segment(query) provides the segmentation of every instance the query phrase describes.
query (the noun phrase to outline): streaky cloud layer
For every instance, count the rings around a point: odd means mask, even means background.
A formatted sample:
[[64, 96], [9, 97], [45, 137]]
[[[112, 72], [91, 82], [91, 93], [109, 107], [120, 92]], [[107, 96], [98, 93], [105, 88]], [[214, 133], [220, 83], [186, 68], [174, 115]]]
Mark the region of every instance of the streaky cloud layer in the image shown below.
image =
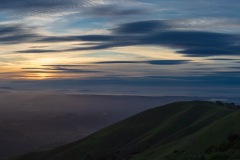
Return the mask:
[[0, 56], [0, 87], [11, 86], [18, 88], [34, 88], [42, 89], [52, 88], [72, 89], [83, 87], [87, 90], [96, 90], [92, 87], [99, 88], [109, 86], [111, 91], [120, 91], [123, 86], [139, 91], [135, 93], [153, 89], [156, 85], [156, 94], [161, 88], [173, 86], [181, 91], [189, 87], [188, 93], [195, 89], [203, 88], [204, 92], [208, 91], [212, 94], [216, 94], [220, 91], [227, 90], [223, 94], [230, 95], [232, 91], [239, 87], [239, 83], [240, 35], [240, 1], [236, 0], [200, 0], [173, 0], [165, 1], [153, 0], [149, 1], [145, 0], [26, 0], [22, 1], [16, 0], [2, 0], [0, 7], [0, 43], [1, 47]]

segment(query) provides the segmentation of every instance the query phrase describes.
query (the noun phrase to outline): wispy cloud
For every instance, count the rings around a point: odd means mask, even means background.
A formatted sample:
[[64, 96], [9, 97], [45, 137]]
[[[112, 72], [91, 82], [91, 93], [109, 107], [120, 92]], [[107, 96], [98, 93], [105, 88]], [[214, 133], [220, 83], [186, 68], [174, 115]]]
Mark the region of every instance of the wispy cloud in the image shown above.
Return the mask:
[[34, 73], [65, 73], [63, 74], [70, 73], [97, 73], [101, 71], [99, 71], [85, 69], [71, 68], [74, 67], [80, 67], [76, 65], [72, 66], [74, 65], [67, 65], [63, 66], [62, 64], [62, 66], [58, 65], [44, 65], [47, 66], [43, 68], [38, 67], [40, 68], [23, 68], [21, 69], [25, 71], [23, 72]]
[[20, 43], [33, 42], [38, 39], [43, 38], [40, 35], [34, 32], [33, 28], [29, 28], [23, 25], [19, 24], [0, 24], [0, 44], [16, 44]]
[[35, 0], [27, 1], [29, 0], [24, 1], [14, 0], [2, 0], [0, 8], [2, 12], [3, 11], [11, 13], [12, 15], [19, 16], [44, 16], [49, 15], [47, 16], [57, 15], [62, 16], [64, 15], [79, 14], [79, 13], [90, 16], [108, 16], [129, 15], [127, 16], [134, 14], [134, 15], [138, 14], [145, 13], [144, 9], [142, 8], [137, 8], [137, 5], [133, 8], [132, 8], [125, 4], [131, 3], [133, 6], [133, 4], [140, 4], [140, 3], [133, 1], [131, 2], [127, 0], [116, 1], [106, 0]]

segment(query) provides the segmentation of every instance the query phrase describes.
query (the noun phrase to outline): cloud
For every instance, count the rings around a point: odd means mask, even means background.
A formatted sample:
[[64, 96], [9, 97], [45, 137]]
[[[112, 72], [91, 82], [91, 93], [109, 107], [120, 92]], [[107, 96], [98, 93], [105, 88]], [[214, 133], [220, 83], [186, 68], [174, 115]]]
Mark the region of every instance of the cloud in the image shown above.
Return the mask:
[[1, 3], [0, 9], [3, 11], [21, 12], [22, 14], [33, 15], [40, 14], [44, 14], [49, 13], [56, 12], [73, 9], [81, 7], [89, 6], [94, 5], [98, 2], [93, 1], [81, 0], [27, 0], [23, 1], [15, 0], [2, 0]]
[[210, 75], [186, 76], [154, 76], [132, 77], [116, 77], [112, 76], [96, 77], [80, 79], [71, 79], [63, 80], [65, 79], [52, 80], [30, 81], [29, 80], [19, 81], [15, 81], [14, 83], [33, 83], [33, 85], [40, 86], [45, 86], [53, 87], [51, 88], [62, 86], [60, 87], [73, 86], [76, 90], [75, 86], [91, 86], [94, 84], [97, 86], [109, 86], [114, 85], [115, 87], [118, 86], [128, 86], [137, 87], [135, 86], [142, 87], [146, 86], [149, 87], [157, 87], [161, 86], [163, 87], [167, 86], [176, 87], [195, 87], [195, 86], [207, 88], [210, 87], [218, 87], [235, 86], [240, 87], [239, 84], [240, 76], [236, 76], [232, 74], [223, 75], [217, 72]]
[[188, 60], [153, 60], [149, 61], [146, 61], [146, 63], [154, 65], [174, 65], [185, 64], [191, 62]]
[[[108, 0], [26, 0], [22, 1], [16, 0], [2, 0], [0, 8], [1, 10], [6, 12], [10, 15], [20, 16], [24, 17], [31, 16], [53, 16], [59, 15], [57, 16], [70, 15], [75, 15], [90, 16], [106, 16], [110, 17], [117, 16], [127, 16], [140, 14], [145, 12], [144, 6], [138, 7], [132, 4], [139, 4], [134, 1], [130, 2], [127, 0], [116, 1]], [[125, 4], [130, 4], [131, 2], [132, 8]]]
[[172, 24], [171, 25], [179, 29], [177, 30], [200, 31], [198, 30], [205, 31], [209, 31], [216, 32], [216, 31], [224, 33], [233, 33], [237, 31], [235, 30], [238, 30], [240, 26], [240, 20], [235, 18], [234, 20], [231, 16], [231, 18], [213, 18], [207, 17], [209, 18], [192, 18], [188, 19], [172, 20], [168, 22]]
[[[0, 24], [0, 44], [11, 44], [32, 43], [37, 43], [41, 42], [46, 43], [69, 42], [73, 42], [94, 41], [98, 42], [99, 41], [110, 41], [115, 37], [113, 37], [109, 35], [88, 35], [84, 36], [84, 35], [77, 36], [73, 35], [63, 36], [53, 36], [43, 35], [35, 32], [36, 28], [30, 27], [20, 24]], [[29, 49], [31, 50], [19, 51], [17, 52], [22, 53], [37, 53], [52, 52], [56, 52], [53, 50], [33, 49]], [[90, 42], [89, 44], [85, 44], [88, 45], [92, 45]]]
[[23, 32], [24, 32], [24, 31], [21, 25], [2, 25], [4, 24], [0, 25], [0, 34], [1, 36], [5, 36], [9, 34], [18, 34], [20, 31], [20, 33]]
[[[236, 76], [240, 76], [240, 71], [220, 71], [216, 73], [221, 74], [222, 74], [235, 76], [238, 77]], [[234, 69], [238, 69], [240, 68], [236, 68]]]
[[166, 23], [163, 22], [165, 21], [152, 20], [148, 20], [150, 21], [142, 21], [129, 23], [120, 25], [119, 27], [112, 29], [112, 31], [116, 34], [143, 34], [155, 32], [158, 32], [162, 30], [166, 30], [171, 27], [171, 26]]
[[188, 47], [191, 49], [186, 49], [182, 51], [178, 51], [178, 53], [182, 53], [188, 56], [195, 57], [213, 56], [228, 55], [240, 55], [239, 50], [240, 52], [240, 47], [234, 47], [234, 48], [226, 46], [218, 46], [219, 47], [221, 47], [222, 48], [217, 48], [217, 45], [216, 47], [215, 45], [213, 48], [209, 47], [203, 48], [205, 46], [200, 46], [198, 47]]
[[[44, 36], [32, 33], [29, 31], [31, 33], [26, 33], [26, 30], [19, 27], [15, 28], [2, 28], [2, 32], [9, 34], [6, 36], [0, 37], [0, 43], [22, 43], [31, 41], [32, 43], [39, 42], [49, 43], [64, 42], [89, 42], [91, 45], [91, 42], [99, 42], [92, 45], [81, 47], [74, 47], [69, 49], [61, 50], [52, 50], [32, 49], [28, 50], [18, 51], [18, 53], [34, 53], [57, 52], [75, 51], [88, 50], [99, 50], [118, 47], [137, 46], [137, 45], [162, 46], [177, 49], [177, 53], [182, 54], [193, 57], [203, 57], [225, 55], [240, 55], [240, 35], [236, 34], [231, 34], [201, 31], [189, 31], [179, 30], [173, 26], [172, 27], [168, 21], [162, 21], [152, 20], [150, 21], [142, 21], [129, 23], [120, 25], [116, 28], [110, 29], [111, 33], [107, 35], [79, 35], [71, 36], [73, 35], [65, 36]], [[23, 32], [14, 35], [16, 29]]]
[[[55, 37], [51, 36], [45, 37], [37, 41], [40, 42], [47, 42], [51, 43], [56, 42], [60, 42], [77, 41], [89, 41], [91, 42], [98, 41], [96, 42], [101, 41], [109, 41], [113, 40], [114, 37], [113, 37], [109, 35], [85, 35], [81, 36], [57, 36]], [[88, 44], [91, 45], [91, 43]]]
[[136, 5], [132, 5], [133, 3], [133, 1], [131, 5], [133, 6], [127, 5], [126, 6], [126, 2], [128, 5], [129, 1], [125, 1], [125, 4], [120, 1], [117, 3], [112, 1], [112, 3], [106, 5], [96, 6], [98, 7], [93, 7], [90, 9], [88, 9], [84, 10], [84, 13], [89, 16], [89, 15], [93, 16], [97, 16], [97, 17], [101, 16], [110, 17], [115, 17], [136, 15], [140, 15], [145, 14], [151, 12], [151, 10], [145, 6], [141, 5], [141, 7], [137, 7]]
[[189, 60], [149, 60], [147, 61], [104, 61], [94, 63], [96, 64], [134, 64], [139, 63], [155, 65], [176, 65], [185, 64], [189, 62]]
[[[114, 29], [112, 29], [111, 37], [108, 38], [112, 40], [101, 41], [102, 44], [97, 45], [88, 47], [82, 47], [71, 49], [72, 51], [77, 50], [91, 50], [104, 49], [118, 47], [122, 47], [140, 45], [148, 45], [163, 46], [171, 48], [178, 49], [178, 52], [187, 56], [198, 57], [202, 57], [224, 55], [239, 55], [240, 47], [240, 35], [228, 34], [219, 33], [202, 31], [185, 31], [177, 30], [174, 26], [170, 27], [168, 21], [138, 21], [140, 22], [129, 23], [121, 25]], [[89, 35], [88, 41], [95, 41], [98, 39], [90, 39], [97, 35]]]
[[223, 61], [233, 61], [240, 60], [240, 59], [232, 58], [209, 58], [209, 60]]
[[36, 33], [35, 34], [33, 29], [20, 24], [0, 24], [0, 44], [16, 44], [29, 42], [33, 42], [39, 39], [44, 38], [42, 36]]
[[76, 64], [77, 65], [73, 64], [74, 65], [70, 64], [59, 64], [55, 65], [41, 65], [44, 67], [77, 67], [90, 66], [88, 65], [84, 65], [78, 64], [80, 65]]
[[97, 73], [101, 71], [89, 70], [85, 69], [71, 68], [74, 67], [79, 67], [79, 64], [78, 66], [76, 65], [72, 66], [74, 65], [61, 65], [63, 66], [57, 65], [44, 65], [47, 66], [43, 68], [38, 67], [40, 68], [23, 68], [21, 69], [25, 71], [23, 72], [32, 73]]
[[55, 52], [59, 52], [61, 51], [53, 50], [39, 49], [31, 49], [27, 50], [17, 51], [17, 53], [44, 53]]
[[100, 62], [95, 62], [95, 64], [125, 64], [138, 63], [142, 63], [138, 61], [102, 61]]
[[[238, 67], [229, 67], [227, 68], [236, 69], [240, 69], [240, 66], [236, 66]], [[238, 73], [240, 73], [239, 71]]]

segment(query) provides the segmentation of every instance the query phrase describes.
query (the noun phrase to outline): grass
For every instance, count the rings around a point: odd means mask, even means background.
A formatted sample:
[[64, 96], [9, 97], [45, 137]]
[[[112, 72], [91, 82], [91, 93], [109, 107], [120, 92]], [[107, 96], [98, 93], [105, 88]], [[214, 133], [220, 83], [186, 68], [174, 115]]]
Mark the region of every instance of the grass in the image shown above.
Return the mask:
[[[190, 102], [178, 102], [162, 106], [148, 110], [103, 129], [91, 135], [84, 139], [57, 148], [49, 151], [34, 153], [18, 157], [14, 160], [119, 160], [125, 159], [138, 160], [157, 160], [198, 159], [220, 157], [225, 157], [230, 154], [222, 153], [211, 153], [211, 155], [206, 155], [205, 151], [208, 147], [220, 145], [226, 141], [228, 136], [234, 133], [240, 133], [240, 127], [238, 123], [240, 119], [240, 112], [232, 107], [225, 107], [213, 102], [197, 101], [192, 101]], [[235, 157], [239, 156], [238, 150], [234, 150]]]

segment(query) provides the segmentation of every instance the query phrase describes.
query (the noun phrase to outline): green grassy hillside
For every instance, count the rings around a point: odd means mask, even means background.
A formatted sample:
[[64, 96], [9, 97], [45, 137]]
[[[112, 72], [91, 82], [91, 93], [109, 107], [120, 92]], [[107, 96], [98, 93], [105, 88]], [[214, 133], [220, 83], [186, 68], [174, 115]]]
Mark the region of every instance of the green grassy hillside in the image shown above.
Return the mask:
[[99, 131], [91, 135], [84, 139], [57, 148], [49, 151], [28, 154], [17, 158], [14, 160], [129, 160], [168, 160], [187, 159], [191, 160], [198, 159], [217, 159], [222, 158], [229, 159], [240, 158], [240, 136], [238, 137], [240, 130], [240, 112], [236, 109], [230, 107], [226, 107], [212, 102], [196, 101], [192, 101], [190, 102], [182, 102], [174, 103], [151, 109], [136, 115]]

